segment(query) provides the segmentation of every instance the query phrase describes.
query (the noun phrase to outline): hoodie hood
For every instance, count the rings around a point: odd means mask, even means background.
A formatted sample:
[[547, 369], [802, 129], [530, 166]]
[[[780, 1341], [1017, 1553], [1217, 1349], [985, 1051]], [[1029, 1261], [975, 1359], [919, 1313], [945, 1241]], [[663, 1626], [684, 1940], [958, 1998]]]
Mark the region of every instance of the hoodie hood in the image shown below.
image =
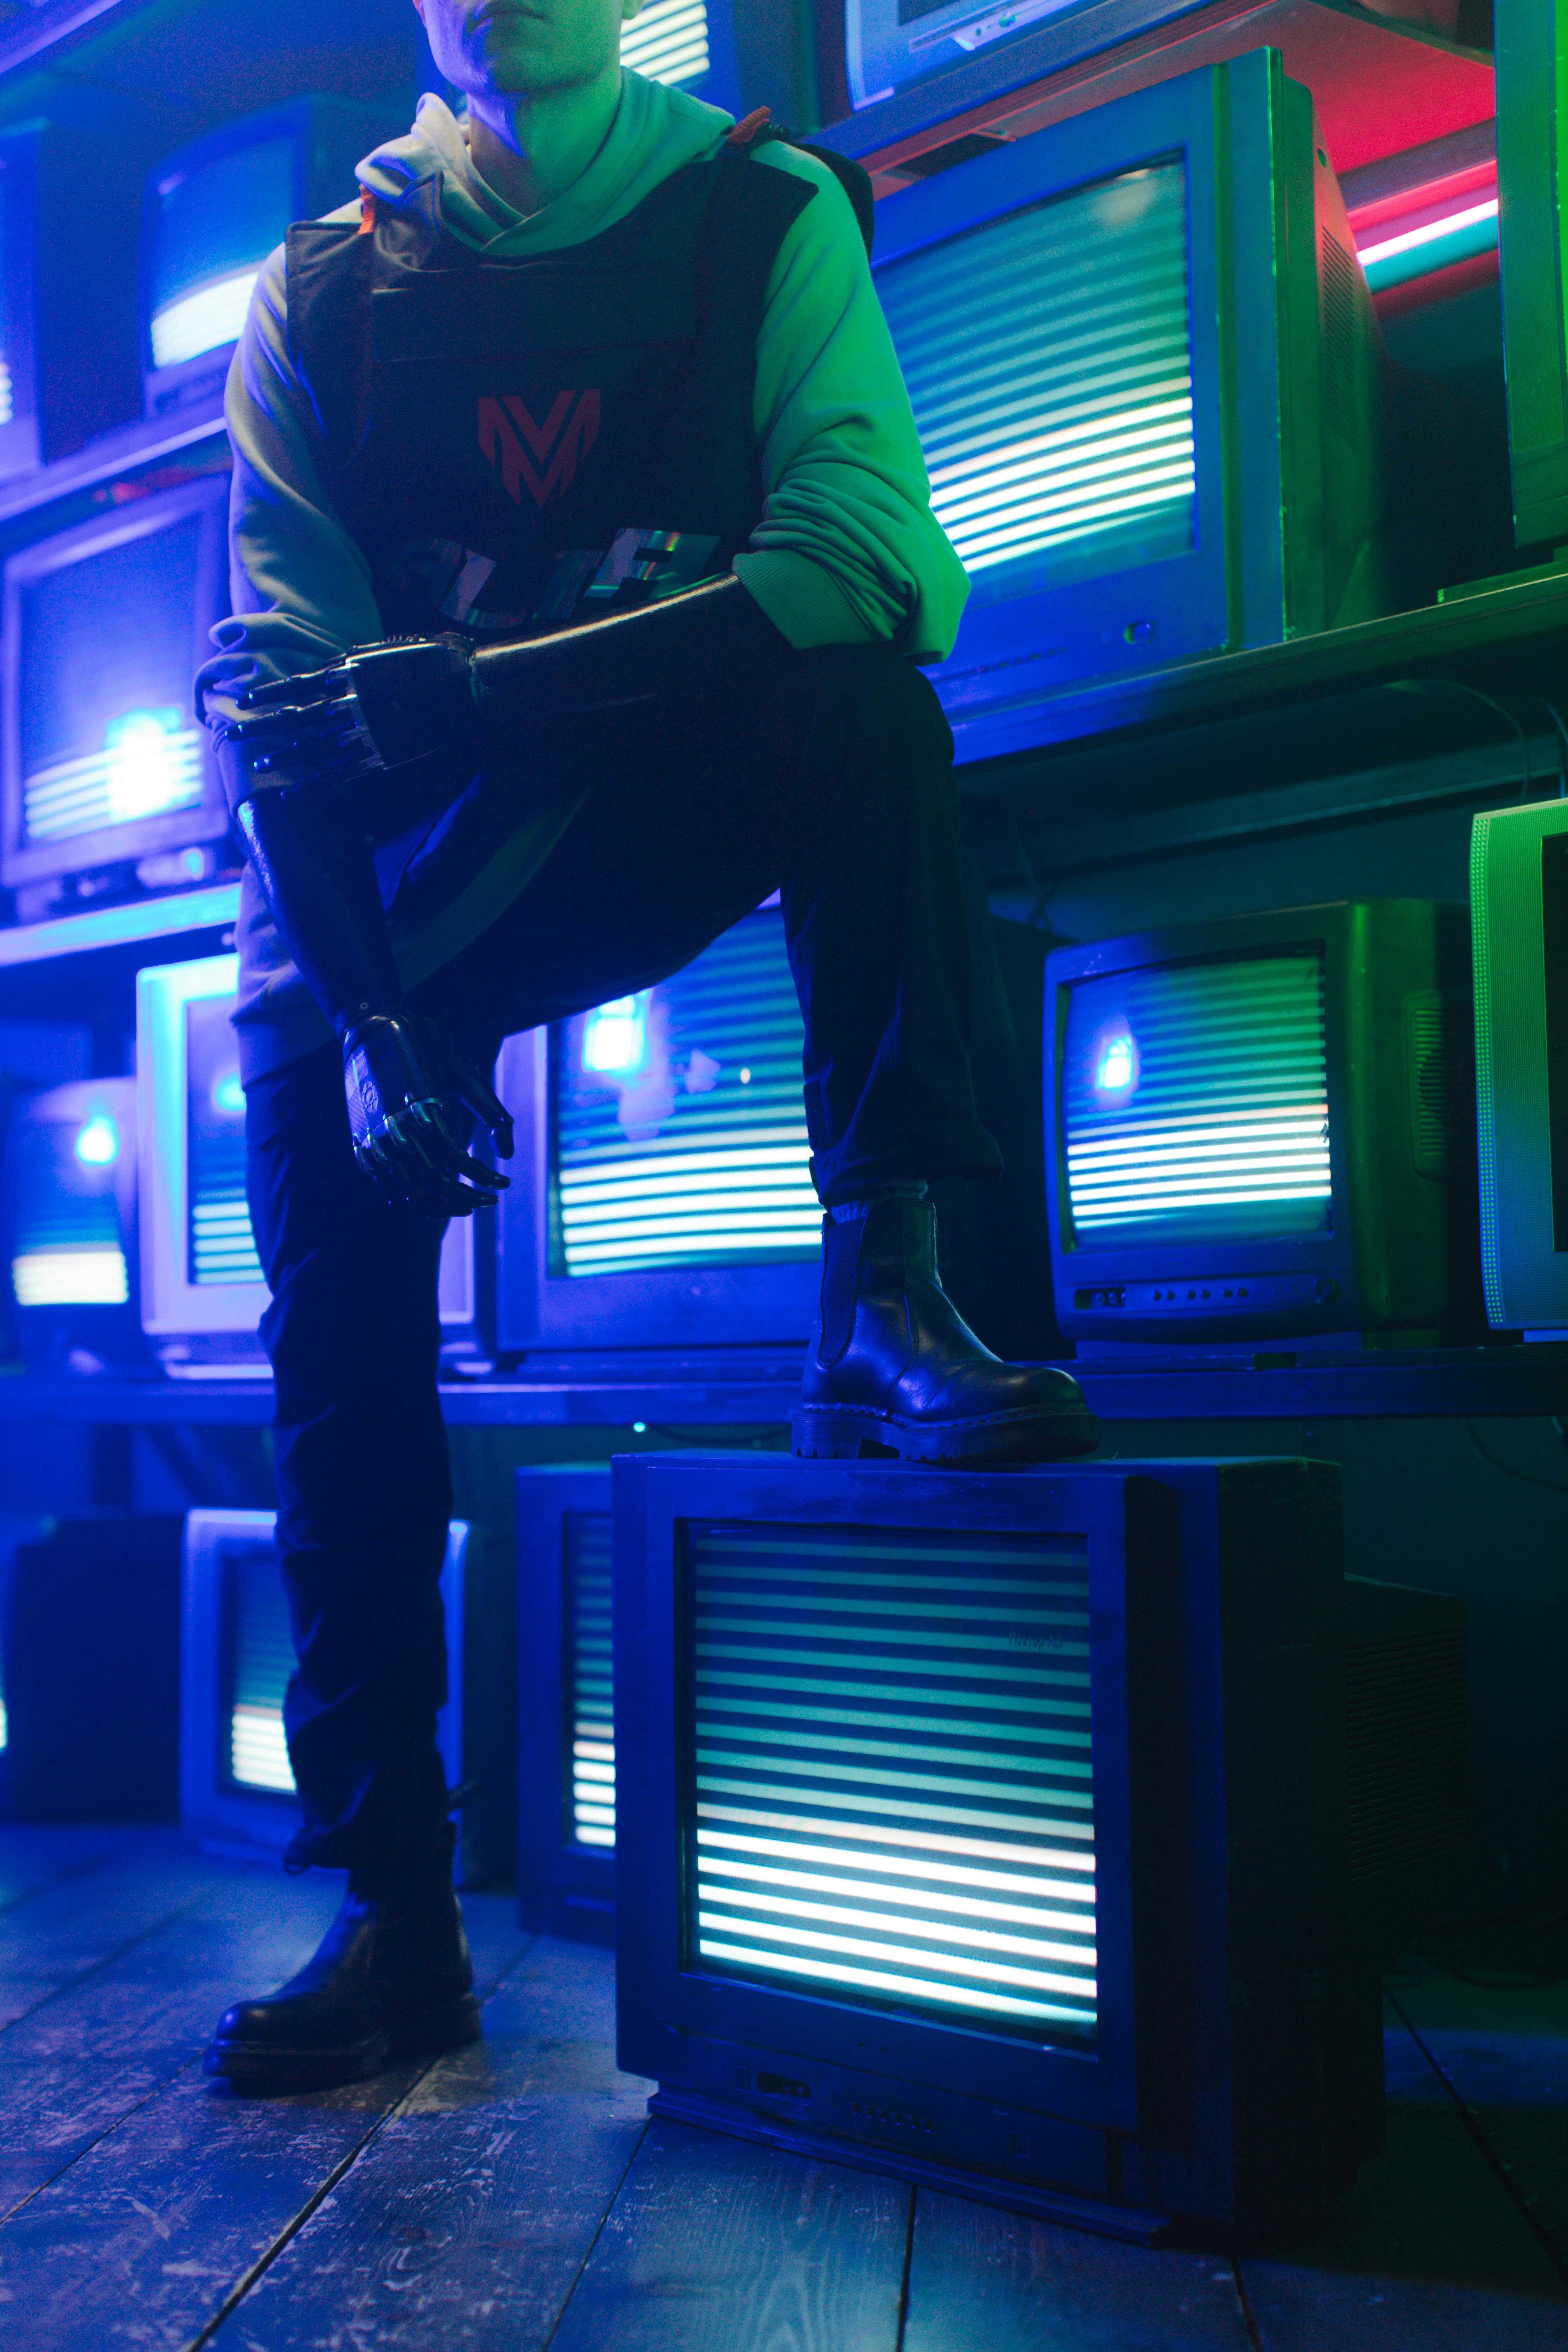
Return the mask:
[[673, 173], [712, 154], [732, 126], [733, 118], [719, 109], [623, 69], [620, 99], [605, 139], [593, 161], [572, 186], [536, 214], [521, 215], [479, 176], [470, 157], [466, 125], [437, 95], [421, 97], [411, 131], [379, 147], [358, 165], [356, 176], [363, 186], [394, 205], [422, 182], [439, 177], [441, 210], [447, 228], [460, 240], [501, 260], [565, 247], [597, 235], [628, 214]]

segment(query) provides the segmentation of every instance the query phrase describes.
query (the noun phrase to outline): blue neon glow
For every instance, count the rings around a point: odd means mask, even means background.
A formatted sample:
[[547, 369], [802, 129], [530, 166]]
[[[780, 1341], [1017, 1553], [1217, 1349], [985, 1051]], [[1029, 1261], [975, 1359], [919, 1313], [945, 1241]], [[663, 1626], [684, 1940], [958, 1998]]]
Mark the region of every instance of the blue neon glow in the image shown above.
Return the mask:
[[213, 1086], [211, 1097], [214, 1108], [226, 1117], [243, 1117], [245, 1109], [245, 1096], [237, 1067], [222, 1073]]
[[93, 1115], [78, 1132], [74, 1146], [75, 1156], [83, 1166], [95, 1168], [110, 1167], [118, 1160], [121, 1148], [120, 1133], [113, 1121], [107, 1114], [100, 1112]]
[[643, 1067], [647, 1056], [647, 992], [609, 1002], [587, 1015], [584, 1028], [581, 1061], [584, 1071], [625, 1076]]

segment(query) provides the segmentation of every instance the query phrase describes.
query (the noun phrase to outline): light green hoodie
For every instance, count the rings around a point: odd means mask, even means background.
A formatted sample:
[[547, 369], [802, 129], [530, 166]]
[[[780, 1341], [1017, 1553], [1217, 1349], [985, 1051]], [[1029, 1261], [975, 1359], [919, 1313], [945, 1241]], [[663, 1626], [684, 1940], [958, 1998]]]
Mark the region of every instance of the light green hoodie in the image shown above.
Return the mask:
[[[733, 570], [792, 646], [895, 641], [917, 658], [942, 659], [952, 648], [968, 589], [964, 572], [930, 508], [928, 481], [911, 413], [849, 202], [830, 169], [777, 141], [758, 150], [758, 163], [807, 180], [818, 192], [786, 233], [769, 280], [759, 337], [753, 411], [764, 493], [763, 515]], [[383, 634], [365, 559], [339, 520], [323, 484], [321, 436], [311, 398], [288, 352], [286, 261], [280, 247], [263, 267], [227, 384], [226, 414], [235, 462], [231, 525], [231, 617], [213, 632], [218, 654], [200, 673], [198, 695], [305, 667]], [[444, 222], [458, 239], [500, 260], [567, 248], [613, 226], [677, 170], [717, 152], [732, 118], [680, 92], [624, 71], [617, 111], [595, 160], [566, 193], [529, 217], [517, 215], [474, 171], [463, 126], [438, 97], [422, 98], [413, 130], [359, 165], [361, 184], [390, 199], [437, 174]], [[325, 1040], [329, 1033], [283, 953], [248, 875], [240, 929], [242, 1062], [250, 1076]], [[394, 942], [408, 985], [445, 961], [500, 912], [545, 857], [571, 812], [511, 845], [491, 882], [420, 936]]]

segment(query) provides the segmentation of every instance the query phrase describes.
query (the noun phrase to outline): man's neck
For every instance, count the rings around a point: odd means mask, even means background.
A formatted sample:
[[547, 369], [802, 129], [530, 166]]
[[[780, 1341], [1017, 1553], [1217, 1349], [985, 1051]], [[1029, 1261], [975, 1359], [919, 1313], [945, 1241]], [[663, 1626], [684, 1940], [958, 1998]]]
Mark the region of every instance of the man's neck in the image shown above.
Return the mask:
[[573, 185], [594, 161], [607, 135], [620, 100], [620, 68], [616, 62], [595, 81], [564, 89], [536, 93], [470, 95], [468, 101], [469, 147], [474, 166], [487, 185], [524, 217], [543, 209]]

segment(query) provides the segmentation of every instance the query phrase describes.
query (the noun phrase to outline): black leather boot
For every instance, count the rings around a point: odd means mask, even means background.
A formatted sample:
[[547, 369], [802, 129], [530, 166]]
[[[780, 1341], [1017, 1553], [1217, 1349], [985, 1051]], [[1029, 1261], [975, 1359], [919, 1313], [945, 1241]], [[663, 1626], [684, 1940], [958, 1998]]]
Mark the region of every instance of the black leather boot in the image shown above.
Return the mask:
[[935, 1255], [935, 1213], [931, 1202], [905, 1195], [875, 1199], [866, 1215], [842, 1223], [825, 1217], [821, 1309], [805, 1374], [802, 1405], [794, 1416], [794, 1451], [797, 1456], [839, 1458], [890, 1453], [910, 1461], [966, 1465], [1058, 1459], [1093, 1451], [1099, 1430], [1076, 1381], [1058, 1368], [1005, 1364], [982, 1345], [942, 1288]]
[[317, 1951], [305, 1968], [276, 1992], [226, 2010], [204, 2060], [204, 2072], [253, 2095], [325, 2087], [368, 2078], [395, 2059], [457, 2048], [480, 2039], [480, 2016], [458, 1905], [449, 1884], [371, 1895], [354, 1889], [351, 1890]]

